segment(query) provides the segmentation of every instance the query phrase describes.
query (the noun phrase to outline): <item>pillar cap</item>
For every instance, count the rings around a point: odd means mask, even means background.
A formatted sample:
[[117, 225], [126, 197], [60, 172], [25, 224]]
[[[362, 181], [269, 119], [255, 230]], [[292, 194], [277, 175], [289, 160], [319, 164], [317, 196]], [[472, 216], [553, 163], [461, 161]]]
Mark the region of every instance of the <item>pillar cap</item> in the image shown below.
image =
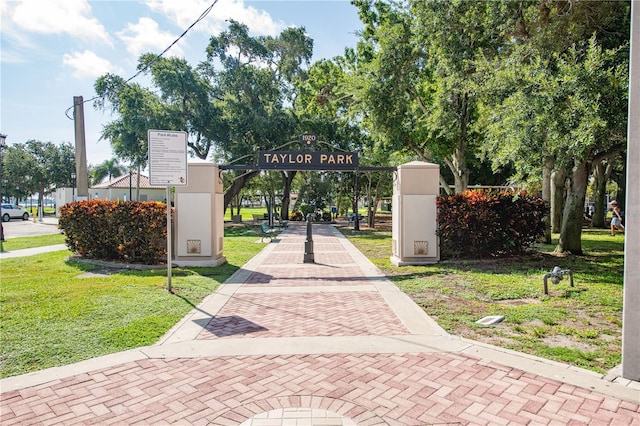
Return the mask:
[[403, 168], [420, 168], [425, 169], [423, 168], [432, 169], [439, 169], [440, 166], [437, 164], [427, 162], [419, 161], [413, 161], [408, 163], [402, 164], [398, 166], [398, 169]]

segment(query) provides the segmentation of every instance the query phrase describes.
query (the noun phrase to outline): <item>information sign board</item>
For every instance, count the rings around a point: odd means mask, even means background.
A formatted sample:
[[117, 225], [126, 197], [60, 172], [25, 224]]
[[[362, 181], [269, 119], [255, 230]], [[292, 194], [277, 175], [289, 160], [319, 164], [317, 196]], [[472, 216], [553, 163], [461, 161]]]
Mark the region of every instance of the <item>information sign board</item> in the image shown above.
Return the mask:
[[149, 178], [151, 186], [187, 186], [187, 134], [183, 131], [155, 130], [148, 130]]

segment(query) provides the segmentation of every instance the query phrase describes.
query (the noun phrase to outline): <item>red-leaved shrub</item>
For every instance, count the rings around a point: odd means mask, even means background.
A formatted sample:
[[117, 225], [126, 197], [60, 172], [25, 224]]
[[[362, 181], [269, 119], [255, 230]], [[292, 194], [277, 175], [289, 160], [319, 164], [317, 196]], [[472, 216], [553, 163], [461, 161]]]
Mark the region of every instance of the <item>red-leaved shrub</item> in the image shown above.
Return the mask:
[[131, 263], [160, 264], [166, 260], [166, 204], [157, 202], [112, 201], [92, 200], [68, 203], [60, 208], [59, 228], [63, 230], [66, 236], [65, 242], [71, 251], [84, 258], [88, 258]]
[[541, 198], [529, 195], [524, 191], [518, 194], [503, 192], [494, 192], [470, 190], [453, 195], [437, 197], [438, 213], [438, 233], [440, 237], [441, 258], [483, 258], [510, 255], [524, 252], [544, 234], [545, 226], [543, 219], [549, 208]]

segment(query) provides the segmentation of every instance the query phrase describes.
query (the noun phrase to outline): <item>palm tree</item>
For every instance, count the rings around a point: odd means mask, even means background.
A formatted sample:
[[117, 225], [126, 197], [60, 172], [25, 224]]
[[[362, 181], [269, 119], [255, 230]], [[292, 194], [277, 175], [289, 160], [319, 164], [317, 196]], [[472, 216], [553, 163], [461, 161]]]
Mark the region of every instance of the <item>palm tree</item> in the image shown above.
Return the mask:
[[106, 160], [102, 163], [98, 165], [93, 169], [92, 174], [94, 183], [99, 183], [103, 181], [107, 176], [109, 181], [116, 177], [122, 176], [126, 172], [125, 167], [119, 164], [117, 159], [113, 158], [109, 160]]

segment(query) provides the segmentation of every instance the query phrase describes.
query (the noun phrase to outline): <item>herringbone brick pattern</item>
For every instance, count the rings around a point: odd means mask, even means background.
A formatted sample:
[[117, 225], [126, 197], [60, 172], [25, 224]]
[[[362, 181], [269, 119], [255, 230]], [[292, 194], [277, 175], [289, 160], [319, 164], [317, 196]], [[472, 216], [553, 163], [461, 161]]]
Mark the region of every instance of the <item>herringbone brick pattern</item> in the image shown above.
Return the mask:
[[[210, 357], [148, 359], [128, 362], [1, 394], [0, 425], [74, 425], [78, 424], [209, 425], [270, 425], [266, 413], [283, 413], [277, 425], [291, 424], [286, 417], [321, 409], [313, 424], [403, 425], [456, 424], [485, 425], [640, 425], [640, 406], [558, 381], [455, 352], [373, 353], [306, 355], [246, 355]], [[260, 344], [260, 337], [357, 336], [407, 336], [409, 332], [373, 284], [379, 277], [367, 277], [357, 261], [334, 235], [331, 227], [314, 226], [315, 264], [303, 264], [304, 226], [290, 226], [248, 277], [246, 284], [233, 291], [198, 335], [198, 345], [216, 344], [215, 340]], [[337, 415], [320, 419], [327, 412]]]
[[371, 285], [371, 280], [362, 274], [362, 270], [356, 266], [346, 266], [341, 268], [330, 275], [324, 272], [318, 273], [317, 268], [309, 267], [299, 268], [276, 266], [268, 268], [264, 267], [260, 267], [250, 275], [246, 282], [251, 288], [262, 287], [296, 286], [337, 286], [346, 285], [350, 286], [359, 285]]
[[321, 265], [299, 263], [301, 264], [261, 264], [256, 268], [256, 272], [265, 274], [277, 279], [288, 279], [323, 278], [340, 280], [357, 279], [370, 279], [362, 273], [362, 269], [358, 266], [354, 264], [342, 265], [338, 268], [326, 268]]
[[45, 385], [3, 394], [2, 425], [33, 424], [69, 425], [78, 424], [184, 424], [237, 425], [258, 414], [281, 408], [301, 407], [329, 410], [353, 420], [359, 425], [424, 425], [428, 424], [521, 425], [533, 424], [554, 425], [575, 424], [640, 425], [640, 410], [638, 406], [517, 370], [480, 362], [476, 359], [454, 354], [360, 354], [342, 355], [231, 357], [140, 361], [73, 377]]
[[[297, 242], [290, 242], [284, 239], [274, 248], [274, 252], [289, 252], [304, 253], [305, 245], [304, 240]], [[322, 239], [327, 242], [318, 241], [314, 240], [314, 253], [327, 252], [336, 252], [340, 251], [346, 253], [344, 247], [339, 243], [331, 242], [326, 239]]]
[[[264, 261], [264, 265], [287, 265], [304, 264], [304, 250], [296, 252], [275, 252]], [[343, 252], [316, 252], [314, 246], [314, 259], [316, 264], [325, 265], [335, 265], [352, 264], [353, 260]]]
[[211, 339], [223, 337], [281, 337], [326, 336], [391, 335], [408, 334], [407, 330], [388, 307], [378, 293], [368, 292], [350, 292], [344, 293], [242, 294], [234, 296], [208, 324], [198, 337], [200, 339]]

